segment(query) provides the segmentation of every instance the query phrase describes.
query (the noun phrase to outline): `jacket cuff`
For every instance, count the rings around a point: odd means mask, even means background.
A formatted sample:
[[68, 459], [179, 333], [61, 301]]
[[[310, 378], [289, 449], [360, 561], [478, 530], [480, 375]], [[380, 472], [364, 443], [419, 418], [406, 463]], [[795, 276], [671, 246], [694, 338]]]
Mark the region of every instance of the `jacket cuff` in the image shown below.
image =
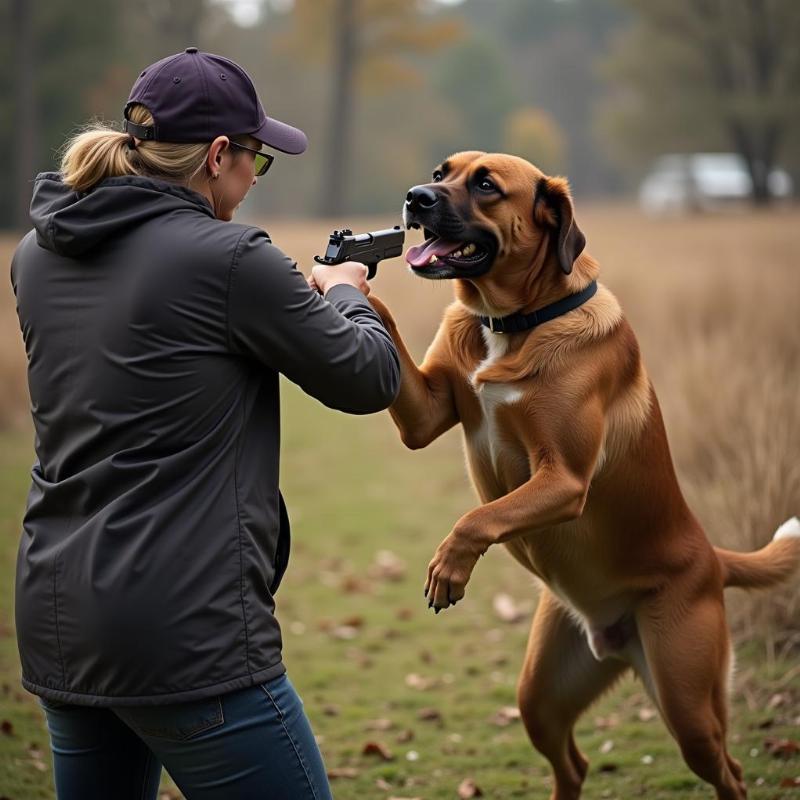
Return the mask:
[[337, 284], [326, 292], [324, 299], [333, 304], [341, 300], [360, 300], [363, 304], [371, 309], [372, 307], [367, 298], [360, 290], [355, 287], [348, 284]]

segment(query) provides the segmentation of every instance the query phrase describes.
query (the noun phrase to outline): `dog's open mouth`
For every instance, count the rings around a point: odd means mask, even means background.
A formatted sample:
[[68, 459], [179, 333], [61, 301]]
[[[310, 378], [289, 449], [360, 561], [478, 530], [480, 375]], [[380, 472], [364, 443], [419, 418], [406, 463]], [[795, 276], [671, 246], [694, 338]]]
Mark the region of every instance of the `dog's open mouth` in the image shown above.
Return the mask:
[[405, 259], [414, 272], [424, 277], [437, 278], [458, 277], [462, 274], [466, 277], [474, 276], [485, 271], [484, 267], [491, 263], [492, 254], [486, 244], [475, 241], [454, 241], [439, 236], [426, 228], [424, 231], [426, 238], [422, 244], [410, 247], [405, 254]]

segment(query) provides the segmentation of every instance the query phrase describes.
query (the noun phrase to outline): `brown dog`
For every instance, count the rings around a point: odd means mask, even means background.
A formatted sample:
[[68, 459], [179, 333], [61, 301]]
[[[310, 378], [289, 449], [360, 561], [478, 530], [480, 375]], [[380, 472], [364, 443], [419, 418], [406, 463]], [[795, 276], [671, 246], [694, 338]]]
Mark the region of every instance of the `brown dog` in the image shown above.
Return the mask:
[[[712, 547], [683, 498], [676, 479], [660, 411], [633, 333], [611, 291], [595, 283], [599, 264], [586, 253], [565, 180], [546, 176], [528, 162], [513, 156], [463, 151], [436, 168], [432, 183], [410, 189], [404, 211], [406, 225], [425, 228], [426, 242], [405, 254], [413, 272], [429, 279], [454, 279], [456, 300], [449, 308], [420, 368], [411, 360], [388, 310], [379, 300], [372, 300], [395, 339], [402, 358], [402, 390], [390, 410], [406, 446], [420, 449], [460, 421], [470, 474], [482, 504], [461, 517], [438, 548], [427, 570], [426, 593], [437, 612], [462, 598], [473, 567], [490, 545], [504, 543], [514, 557], [544, 582], [517, 691], [521, 713], [532, 743], [553, 765], [556, 800], [578, 798], [588, 765], [573, 739], [573, 725], [580, 714], [629, 667], [639, 674], [691, 769], [716, 788], [718, 798], [745, 798], [741, 767], [725, 748], [727, 695], [732, 657], [722, 598], [725, 586], [766, 587], [788, 576], [800, 559], [800, 522], [795, 518], [780, 527], [773, 542], [756, 553], [740, 554]], [[539, 318], [519, 316], [539, 309]]]

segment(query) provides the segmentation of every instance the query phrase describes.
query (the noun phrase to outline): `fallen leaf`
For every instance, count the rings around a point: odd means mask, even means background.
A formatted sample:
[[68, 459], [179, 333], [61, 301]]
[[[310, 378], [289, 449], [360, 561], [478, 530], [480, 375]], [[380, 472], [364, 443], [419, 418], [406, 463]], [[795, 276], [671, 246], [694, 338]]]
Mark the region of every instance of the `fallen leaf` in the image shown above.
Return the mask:
[[338, 639], [345, 640], [351, 640], [357, 637], [359, 633], [358, 627], [347, 625], [337, 625], [330, 632], [331, 636]]
[[430, 677], [426, 678], [416, 673], [411, 673], [405, 676], [405, 682], [408, 687], [422, 691], [429, 690], [438, 684], [437, 679]]
[[334, 768], [327, 770], [327, 775], [330, 780], [343, 778], [347, 779], [356, 778], [359, 774], [359, 770], [353, 767], [341, 767], [337, 768]]
[[392, 552], [387, 550], [381, 550], [376, 555], [373, 563], [368, 570], [368, 574], [372, 577], [377, 579], [396, 582], [402, 580], [406, 574], [406, 566], [405, 562]]
[[41, 772], [47, 771], [47, 767], [44, 760], [44, 753], [35, 743], [31, 743], [27, 749], [28, 754], [31, 759], [34, 768]]
[[418, 719], [425, 721], [431, 721], [442, 722], [443, 718], [441, 712], [434, 708], [423, 708], [418, 713]]
[[393, 726], [393, 722], [389, 719], [385, 718], [379, 718], [367, 722], [365, 726], [365, 730], [384, 731], [390, 730]]
[[385, 791], [389, 791], [394, 788], [389, 782], [382, 778], [378, 778], [375, 783], [376, 787], [380, 789]]
[[774, 709], [786, 704], [790, 699], [788, 695], [784, 693], [775, 693], [770, 699], [767, 705], [767, 709]]
[[493, 597], [493, 609], [497, 617], [504, 622], [512, 623], [521, 619], [525, 614], [525, 610], [518, 606], [512, 597], [505, 593], [499, 593]]
[[513, 706], [505, 706], [500, 709], [488, 720], [493, 724], [499, 727], [503, 727], [507, 726], [516, 720], [520, 719], [521, 715], [519, 709]]
[[339, 715], [340, 711], [340, 707], [336, 705], [328, 704], [322, 707], [322, 712], [325, 716], [334, 717]]
[[13, 727], [12, 723], [7, 720], [3, 720], [0, 724], [0, 731], [4, 734], [9, 736], [13, 735]]
[[342, 579], [339, 587], [342, 592], [350, 594], [369, 594], [373, 592], [372, 584], [356, 576], [348, 575]]
[[647, 722], [652, 720], [657, 717], [657, 713], [654, 708], [648, 707], [644, 707], [639, 709], [638, 714], [638, 719], [643, 722]]
[[800, 787], [800, 777], [786, 777], [781, 780], [780, 785], [779, 783], [780, 788], [791, 788]]
[[606, 762], [598, 766], [599, 771], [607, 773], [614, 772], [618, 771], [618, 765], [614, 763], [610, 762]]
[[371, 667], [373, 664], [373, 660], [363, 650], [352, 648], [346, 652], [346, 657], [356, 663], [359, 668], [365, 669]]
[[595, 727], [599, 730], [607, 730], [618, 726], [620, 722], [620, 717], [616, 713], [612, 713], [605, 717], [595, 717]]
[[784, 739], [767, 738], [764, 743], [767, 752], [775, 758], [779, 758], [788, 759], [800, 753], [800, 743], [794, 740]]
[[396, 741], [399, 743], [406, 743], [413, 740], [415, 734], [413, 730], [409, 729], [405, 729], [397, 734]]
[[472, 779], [464, 779], [460, 784], [458, 788], [458, 795], [461, 800], [468, 800], [471, 798], [479, 797], [483, 796], [483, 792]]
[[385, 761], [391, 761], [394, 757], [386, 746], [379, 742], [371, 741], [365, 744], [362, 750], [362, 755], [376, 755]]
[[603, 754], [608, 754], [614, 747], [614, 742], [610, 739], [606, 739], [599, 748], [599, 752]]

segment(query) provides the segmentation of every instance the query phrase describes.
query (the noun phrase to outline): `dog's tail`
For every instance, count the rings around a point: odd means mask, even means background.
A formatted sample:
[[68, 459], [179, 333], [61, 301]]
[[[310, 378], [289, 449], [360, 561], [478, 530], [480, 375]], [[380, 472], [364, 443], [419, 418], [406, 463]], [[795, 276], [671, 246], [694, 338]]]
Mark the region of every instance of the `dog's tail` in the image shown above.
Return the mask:
[[766, 588], [778, 583], [790, 577], [800, 564], [800, 519], [793, 517], [781, 525], [776, 531], [771, 542], [758, 551], [747, 553], [736, 552], [719, 548], [714, 548], [722, 568], [725, 587]]

